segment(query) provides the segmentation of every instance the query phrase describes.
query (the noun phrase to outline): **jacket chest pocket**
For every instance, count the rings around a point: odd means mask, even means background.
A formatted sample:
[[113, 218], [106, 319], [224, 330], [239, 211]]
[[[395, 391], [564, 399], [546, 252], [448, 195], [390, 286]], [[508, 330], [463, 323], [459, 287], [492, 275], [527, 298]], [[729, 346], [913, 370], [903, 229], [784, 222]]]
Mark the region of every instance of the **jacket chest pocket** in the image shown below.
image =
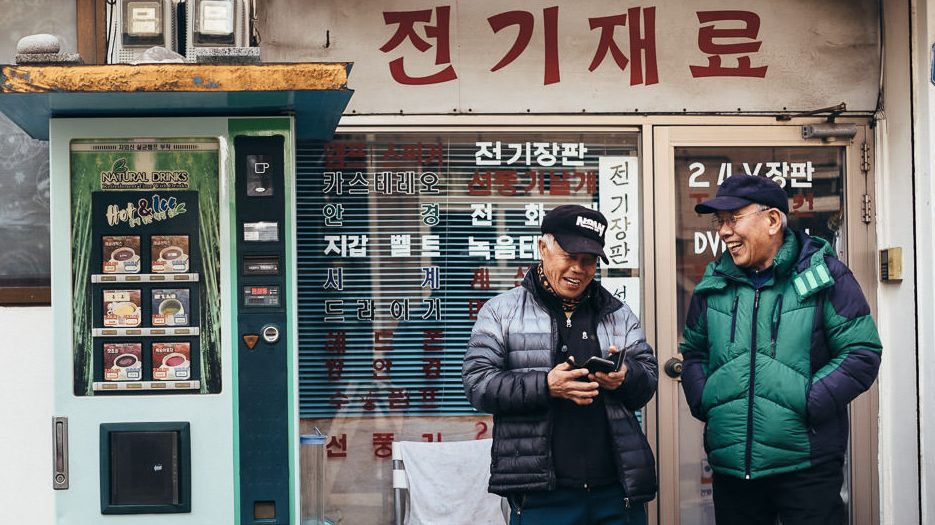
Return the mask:
[[730, 335], [729, 342], [734, 343], [736, 338], [737, 322], [739, 300], [739, 296], [735, 296], [732, 302], [731, 313], [730, 331]]
[[[794, 295], [787, 294], [778, 296], [776, 302], [770, 311], [769, 326], [770, 333], [768, 355], [780, 361], [804, 374], [810, 374], [810, 363], [816, 341], [813, 340], [816, 320], [816, 310], [813, 305], [798, 302]], [[766, 342], [765, 338], [759, 338], [762, 347]]]
[[783, 294], [780, 294], [777, 298], [774, 304], [772, 314], [770, 318], [770, 353], [771, 357], [776, 357], [776, 350], [779, 327], [782, 315]]

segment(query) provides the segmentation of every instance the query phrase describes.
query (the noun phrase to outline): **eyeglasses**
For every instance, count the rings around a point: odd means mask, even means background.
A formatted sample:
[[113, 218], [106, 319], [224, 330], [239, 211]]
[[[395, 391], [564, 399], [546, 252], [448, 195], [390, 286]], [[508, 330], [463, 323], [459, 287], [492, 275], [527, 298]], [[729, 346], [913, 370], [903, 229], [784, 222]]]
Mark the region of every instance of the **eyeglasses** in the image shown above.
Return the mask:
[[761, 207], [761, 209], [743, 214], [735, 215], [731, 215], [725, 218], [715, 215], [711, 221], [713, 228], [719, 229], [727, 224], [730, 228], [734, 228], [740, 219], [761, 213], [762, 212], [772, 209], [768, 207]]

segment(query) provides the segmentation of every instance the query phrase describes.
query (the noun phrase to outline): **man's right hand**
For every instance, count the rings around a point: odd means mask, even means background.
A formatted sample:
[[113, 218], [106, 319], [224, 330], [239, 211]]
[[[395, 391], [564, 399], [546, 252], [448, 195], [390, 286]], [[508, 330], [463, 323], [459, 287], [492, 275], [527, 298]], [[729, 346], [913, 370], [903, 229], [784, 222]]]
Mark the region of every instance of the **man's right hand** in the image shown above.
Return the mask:
[[552, 397], [568, 399], [579, 405], [590, 405], [598, 394], [599, 383], [595, 382], [582, 382], [577, 379], [588, 376], [589, 371], [584, 368], [573, 368], [568, 362], [562, 362], [551, 370], [548, 374], [547, 379], [549, 391]]

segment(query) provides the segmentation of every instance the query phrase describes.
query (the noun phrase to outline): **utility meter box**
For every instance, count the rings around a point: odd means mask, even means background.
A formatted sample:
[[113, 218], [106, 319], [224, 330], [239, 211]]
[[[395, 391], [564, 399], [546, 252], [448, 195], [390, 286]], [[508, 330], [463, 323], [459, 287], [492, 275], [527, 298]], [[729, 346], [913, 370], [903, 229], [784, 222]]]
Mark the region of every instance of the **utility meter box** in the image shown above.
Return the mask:
[[130, 63], [138, 61], [146, 50], [155, 46], [163, 47], [172, 51], [177, 51], [177, 28], [176, 3], [172, 0], [119, 0], [112, 8], [111, 27], [108, 33], [114, 40], [112, 44], [113, 48], [112, 63]]

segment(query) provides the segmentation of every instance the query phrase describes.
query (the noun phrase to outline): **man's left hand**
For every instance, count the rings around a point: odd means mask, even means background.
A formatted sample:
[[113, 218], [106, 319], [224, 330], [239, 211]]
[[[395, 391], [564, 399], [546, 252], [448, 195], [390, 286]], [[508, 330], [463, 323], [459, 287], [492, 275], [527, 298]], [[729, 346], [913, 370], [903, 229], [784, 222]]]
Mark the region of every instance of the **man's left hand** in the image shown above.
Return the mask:
[[[614, 390], [618, 389], [625, 379], [627, 372], [627, 368], [624, 362], [622, 363], [619, 370], [611, 373], [599, 372], [588, 374], [588, 379], [591, 381], [597, 382], [601, 388], [608, 390]], [[614, 344], [609, 347], [609, 354], [615, 354], [619, 351]]]

